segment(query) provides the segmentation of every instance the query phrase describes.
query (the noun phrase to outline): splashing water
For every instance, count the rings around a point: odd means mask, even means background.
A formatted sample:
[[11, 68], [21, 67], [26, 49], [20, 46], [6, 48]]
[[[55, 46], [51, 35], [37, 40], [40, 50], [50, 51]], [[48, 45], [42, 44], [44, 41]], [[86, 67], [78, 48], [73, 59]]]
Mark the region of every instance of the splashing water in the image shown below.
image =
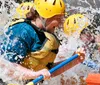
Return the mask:
[[[47, 81], [44, 81], [42, 85], [73, 85], [86, 85], [85, 81], [84, 81], [88, 73], [93, 72], [98, 72], [98, 69], [94, 69], [86, 65], [80, 64], [77, 65], [69, 70], [58, 76]], [[76, 13], [85, 13], [90, 20], [93, 21], [94, 14], [96, 13], [100, 13], [100, 0], [65, 0], [66, 4], [66, 11], [68, 14], [69, 15]], [[73, 36], [68, 38], [63, 32], [61, 29], [57, 29], [57, 31], [55, 33], [59, 39], [62, 45], [59, 48], [59, 52], [55, 61], [56, 62], [63, 60], [71, 56], [75, 50], [79, 47], [81, 47], [85, 44], [79, 39], [77, 39], [74, 37]], [[13, 0], [1, 0], [0, 3], [0, 37], [0, 43], [2, 40], [2, 35], [6, 30], [10, 24], [12, 20], [12, 17], [15, 13], [15, 8], [19, 5]], [[96, 44], [89, 44], [89, 49], [91, 50], [87, 50], [86, 59], [86, 60], [90, 60], [91, 59], [95, 61], [98, 60], [100, 60], [99, 55], [100, 54], [96, 48]], [[14, 83], [22, 85], [24, 85], [23, 82], [14, 81], [14, 78], [11, 78], [6, 75], [7, 71], [7, 70], [2, 67], [0, 67], [0, 74], [0, 78], [5, 82], [10, 83]], [[14, 74], [20, 75], [22, 75], [21, 74], [17, 72], [15, 67], [9, 62], [5, 60], [2, 59], [2, 56], [0, 56], [1, 57], [0, 60], [2, 60], [6, 63], [6, 67], [13, 68], [13, 69], [16, 73]], [[100, 29], [99, 25], [98, 27], [95, 27], [95, 29], [97, 30], [96, 33]], [[92, 34], [95, 35], [94, 29], [93, 31], [92, 29]], [[100, 62], [100, 61], [97, 61], [98, 67]], [[59, 59], [59, 56], [64, 56], [63, 58], [61, 57]], [[93, 54], [90, 58], [90, 53]]]
[[[63, 72], [63, 76], [61, 75], [57, 77], [60, 78], [56, 81], [53, 80], [57, 80], [55, 78], [49, 81], [47, 85], [53, 85], [51, 84], [55, 83], [55, 85], [86, 85], [86, 84], [85, 80], [89, 72], [90, 73], [97, 73], [99, 72], [100, 64], [100, 53], [96, 48], [96, 43], [91, 43], [87, 46], [90, 48], [87, 49], [85, 62], [83, 64], [79, 64], [64, 73]], [[76, 13], [82, 13], [86, 14], [86, 15], [91, 21], [92, 22], [94, 18], [93, 18], [96, 13], [100, 14], [100, 1], [98, 0], [73, 0], [69, 1], [71, 0], [66, 0], [66, 11], [68, 14], [69, 15]], [[55, 61], [55, 62], [58, 61], [63, 60], [71, 56], [73, 53], [77, 48], [77, 47], [81, 47], [85, 45], [84, 44], [80, 39], [75, 39], [75, 35], [73, 38], [73, 36], [69, 38], [65, 36], [60, 28], [60, 32], [59, 29], [56, 33], [56, 34], [61, 42], [62, 44], [59, 49], [59, 52]], [[93, 25], [93, 29], [87, 29], [92, 32], [90, 33], [93, 35], [95, 35], [100, 34], [100, 28], [99, 26], [95, 27]], [[59, 56], [64, 56], [63, 58], [59, 58]], [[100, 21], [99, 19], [98, 21]], [[91, 58], [92, 56], [92, 60]], [[59, 83], [58, 81], [59, 79]], [[96, 22], [97, 24], [97, 21]]]
[[[11, 22], [13, 17], [12, 17], [15, 13], [15, 9], [18, 5], [19, 4], [14, 2], [16, 1], [12, 0], [7, 1], [9, 0], [1, 0], [0, 3], [0, 42], [3, 42], [3, 35], [9, 26]], [[14, 75], [24, 75], [20, 73], [18, 73], [17, 69], [13, 64], [9, 62], [4, 59], [3, 60], [3, 55], [0, 55], [0, 64], [2, 60], [5, 64], [6, 65], [2, 64], [0, 66], [0, 71], [1, 75], [0, 73], [0, 79], [4, 80], [2, 81], [8, 83], [13, 83], [23, 85], [23, 82], [15, 81], [14, 79], [16, 78], [9, 77], [7, 73], [8, 71], [8, 69], [9, 71], [11, 67], [14, 72], [15, 72]], [[4, 67], [4, 66], [7, 68], [6, 70]], [[0, 84], [1, 85], [1, 82]]]

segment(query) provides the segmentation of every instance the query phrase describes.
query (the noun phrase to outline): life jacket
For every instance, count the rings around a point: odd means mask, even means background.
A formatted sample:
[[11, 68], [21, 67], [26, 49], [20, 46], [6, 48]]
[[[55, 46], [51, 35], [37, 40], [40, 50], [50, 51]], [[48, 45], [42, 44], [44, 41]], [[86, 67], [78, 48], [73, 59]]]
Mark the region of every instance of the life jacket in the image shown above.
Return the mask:
[[32, 52], [28, 53], [27, 57], [21, 62], [21, 65], [25, 67], [33, 70], [36, 71], [40, 70], [44, 68], [49, 69], [51, 68], [56, 56], [57, 52], [58, 52], [59, 42], [55, 35], [48, 32], [42, 30], [42, 31], [34, 25], [32, 24], [31, 23], [29, 20], [25, 20], [21, 19], [23, 20], [19, 20], [13, 23], [14, 24], [20, 23], [21, 22], [25, 22], [32, 26], [38, 34], [40, 32], [44, 33], [44, 34], [46, 37], [45, 41], [44, 41], [42, 46], [41, 49], [34, 52]]

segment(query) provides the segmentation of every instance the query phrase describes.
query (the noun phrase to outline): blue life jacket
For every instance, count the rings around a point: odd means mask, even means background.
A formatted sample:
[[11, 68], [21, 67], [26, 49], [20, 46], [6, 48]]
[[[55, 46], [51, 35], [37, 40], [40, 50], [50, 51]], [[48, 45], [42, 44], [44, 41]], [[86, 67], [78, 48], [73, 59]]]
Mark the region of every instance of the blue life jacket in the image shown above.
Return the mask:
[[4, 42], [2, 47], [4, 51], [5, 52], [6, 52], [5, 58], [10, 61], [13, 62], [21, 64], [21, 65], [30, 69], [32, 69], [36, 71], [41, 69], [49, 67], [48, 63], [53, 63], [54, 60], [58, 51], [59, 43], [56, 37], [55, 35], [54, 37], [54, 34], [49, 33], [40, 29], [34, 25], [28, 20], [23, 20], [25, 21], [17, 21], [17, 23], [11, 24], [13, 25], [9, 27], [7, 32], [6, 33], [7, 37], [5, 37]]

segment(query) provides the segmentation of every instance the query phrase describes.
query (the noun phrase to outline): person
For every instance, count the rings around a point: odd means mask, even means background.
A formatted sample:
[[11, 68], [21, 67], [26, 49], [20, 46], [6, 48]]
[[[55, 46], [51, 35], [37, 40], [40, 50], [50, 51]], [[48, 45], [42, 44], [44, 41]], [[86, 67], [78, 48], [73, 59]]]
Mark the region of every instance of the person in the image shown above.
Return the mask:
[[[100, 26], [99, 24], [99, 20], [98, 19], [99, 17], [97, 16], [100, 16], [100, 15], [96, 14], [94, 17], [93, 22], [90, 23], [90, 21], [87, 17], [82, 14], [74, 14], [70, 16], [65, 20], [64, 25], [64, 31], [66, 35], [67, 33], [67, 36], [72, 36], [77, 34], [78, 35], [77, 38], [79, 38], [83, 41], [85, 45], [87, 45], [91, 43], [95, 43], [96, 42], [99, 46], [100, 40], [99, 35], [100, 37], [99, 33], [99, 30], [96, 30], [97, 26]], [[95, 17], [98, 17], [98, 18], [95, 19]], [[98, 34], [95, 33], [97, 33], [98, 31]]]
[[[58, 75], [82, 61], [84, 60], [85, 54], [83, 49], [79, 49], [75, 52], [81, 55], [78, 56], [80, 57], [76, 59], [67, 66], [67, 65], [58, 70], [51, 75], [48, 70], [48, 69], [52, 68], [54, 59], [55, 59], [58, 50], [59, 44], [60, 46], [59, 42], [53, 33], [55, 29], [55, 27], [61, 27], [59, 26], [63, 23], [62, 20], [64, 16], [65, 9], [65, 5], [63, 1], [64, 0], [35, 0], [34, 3], [34, 7], [29, 7], [31, 6], [26, 3], [24, 4], [26, 5], [25, 8], [23, 3], [17, 10], [18, 12], [22, 12], [19, 10], [27, 10], [27, 12], [24, 12], [21, 14], [25, 13], [25, 19], [21, 19], [19, 20], [16, 18], [14, 23], [11, 23], [11, 26], [10, 26], [5, 34], [6, 34], [3, 42], [1, 46], [2, 49], [1, 54], [4, 55], [4, 58], [9, 61], [10, 61], [11, 65], [14, 65], [17, 69], [17, 70], [21, 75], [24, 71], [24, 73], [22, 76], [22, 80], [28, 80], [37, 78], [38, 76], [43, 75], [44, 77], [44, 79], [49, 79], [52, 75], [52, 77]], [[8, 75], [12, 77], [14, 76], [14, 70], [10, 68], [8, 71]], [[4, 64], [2, 60], [0, 63], [0, 65], [5, 67], [5, 62]], [[18, 75], [13, 78], [18, 79], [19, 79], [20, 75]]]
[[[97, 19], [100, 17], [100, 16], [99, 14], [95, 14], [93, 18], [93, 20], [90, 24], [90, 19], [88, 19], [85, 15], [81, 14], [74, 14], [70, 16], [65, 20], [64, 27], [64, 31], [67, 36], [74, 36], [75, 38], [75, 35], [77, 39], [78, 38], [84, 43], [82, 47], [84, 47], [85, 51], [88, 52], [89, 56], [88, 55], [86, 59], [88, 60], [84, 60], [84, 62], [82, 64], [86, 65], [91, 68], [96, 69], [98, 70], [100, 67], [97, 63], [99, 63], [98, 58], [96, 58], [97, 54], [97, 53], [96, 51], [96, 54], [94, 54], [96, 50], [97, 51], [99, 52], [100, 52], [100, 43], [99, 45], [100, 41], [100, 37], [99, 30], [95, 29], [99, 26], [100, 26], [99, 22], [100, 22], [100, 20]], [[95, 33], [99, 32], [98, 33], [98, 34]]]

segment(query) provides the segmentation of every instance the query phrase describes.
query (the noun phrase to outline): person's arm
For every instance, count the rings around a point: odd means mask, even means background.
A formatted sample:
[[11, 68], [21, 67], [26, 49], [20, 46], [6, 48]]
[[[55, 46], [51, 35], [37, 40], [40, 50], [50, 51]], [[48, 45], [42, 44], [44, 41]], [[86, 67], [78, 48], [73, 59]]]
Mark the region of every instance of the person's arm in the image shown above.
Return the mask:
[[[75, 52], [79, 54], [79, 57], [74, 60], [68, 64], [63, 67], [59, 69], [53, 73], [52, 74], [51, 76], [54, 77], [62, 73], [71, 68], [80, 63], [84, 61], [85, 57], [85, 51], [84, 53], [83, 49], [79, 49]], [[61, 62], [57, 63], [56, 65], [60, 63]], [[62, 60], [62, 62], [63, 62], [63, 61]]]
[[[12, 78], [10, 79], [19, 80], [27, 80], [34, 79], [41, 75], [45, 76], [44, 77], [44, 79], [49, 79], [50, 78], [50, 74], [48, 70], [47, 69], [43, 69], [39, 71], [35, 72], [31, 70], [21, 66], [21, 65], [14, 63], [10, 63], [12, 62], [7, 61], [4, 59], [0, 59], [0, 69], [1, 67], [4, 71], [5, 72], [6, 70], [5, 76]], [[6, 65], [5, 63], [6, 61]]]
[[[7, 31], [7, 35], [9, 35], [9, 39], [5, 41], [8, 43], [5, 46], [4, 44], [5, 50], [4, 57], [8, 62], [6, 63], [1, 60], [0, 65], [1, 67], [2, 65], [4, 69], [7, 70], [6, 74], [13, 79], [16, 79], [21, 80], [19, 79], [26, 80], [33, 79], [40, 75], [44, 75], [44, 78], [47, 79], [51, 76], [50, 75], [49, 71], [45, 69], [35, 72], [31, 70], [21, 66], [20, 64], [27, 55], [27, 54], [31, 49], [31, 44], [34, 43], [36, 35], [36, 32], [33, 30], [34, 31], [30, 30], [34, 28], [31, 28], [33, 27], [27, 26], [25, 23], [23, 27], [21, 23], [21, 27], [18, 23], [16, 26], [15, 24], [15, 28], [14, 26]], [[18, 25], [18, 29], [17, 26], [17, 25]]]
[[49, 79], [50, 78], [50, 74], [48, 70], [47, 69], [43, 69], [39, 71], [35, 72], [31, 70], [21, 66], [21, 65], [14, 63], [13, 64], [15, 67], [16, 65], [16, 69], [15, 73], [17, 71], [17, 73], [21, 74], [19, 75], [15, 75], [14, 76], [14, 72], [12, 72], [10, 71], [11, 69], [9, 71], [8, 75], [14, 77], [15, 76], [16, 81], [17, 80], [21, 80], [19, 79], [23, 80], [27, 80], [34, 79], [41, 75], [45, 76], [44, 77], [44, 79]]

